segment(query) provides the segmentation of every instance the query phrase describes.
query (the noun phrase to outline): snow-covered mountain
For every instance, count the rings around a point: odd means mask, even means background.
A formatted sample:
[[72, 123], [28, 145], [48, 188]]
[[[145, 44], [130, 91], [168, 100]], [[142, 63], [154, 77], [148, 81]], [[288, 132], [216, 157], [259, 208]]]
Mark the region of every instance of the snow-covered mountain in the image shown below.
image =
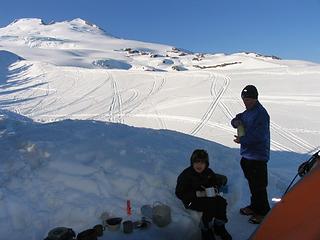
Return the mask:
[[53, 64], [59, 66], [73, 66], [89, 68], [120, 69], [124, 69], [154, 71], [168, 71], [212, 69], [235, 69], [267, 67], [282, 67], [287, 66], [285, 62], [281, 61], [275, 61], [276, 57], [270, 56], [269, 57], [251, 53], [241, 53], [229, 55], [219, 54], [207, 54], [193, 53], [189, 51], [170, 46], [127, 40], [116, 38], [107, 33], [95, 25], [81, 19], [75, 19], [71, 21], [59, 22], [55, 22], [48, 24], [44, 23], [41, 19], [21, 19], [15, 21], [4, 28], [0, 29], [0, 39], [2, 47], [30, 61], [39, 61]]
[[254, 53], [217, 54], [195, 53], [172, 46], [127, 40], [112, 36], [97, 26], [81, 19], [47, 24], [39, 19], [20, 19], [0, 29], [0, 163], [0, 235], [10, 239], [42, 239], [51, 228], [59, 225], [70, 226], [78, 232], [94, 225], [103, 211], [126, 218], [124, 207], [127, 199], [133, 202], [133, 218], [140, 217], [139, 208], [144, 204], [150, 204], [159, 200], [172, 206], [173, 222], [168, 227], [161, 229], [154, 226], [146, 231], [129, 235], [105, 232], [114, 239], [192, 239], [197, 229], [197, 220], [185, 211], [174, 195], [175, 180], [180, 171], [189, 164], [189, 156], [195, 148], [206, 148], [211, 156], [211, 167], [229, 177], [229, 193], [224, 194], [228, 201], [229, 229], [236, 240], [247, 239], [255, 228], [247, 222], [246, 218], [238, 215], [238, 209], [248, 202], [248, 190], [239, 166], [238, 146], [232, 142], [235, 131], [230, 125], [231, 117], [244, 110], [239, 93], [246, 84], [255, 84], [259, 91], [259, 99], [271, 115], [272, 147], [269, 188], [270, 199], [281, 195], [296, 172], [297, 166], [319, 147], [320, 138], [319, 115], [320, 96], [319, 91], [320, 64], [302, 61], [282, 60], [273, 56], [264, 56]]

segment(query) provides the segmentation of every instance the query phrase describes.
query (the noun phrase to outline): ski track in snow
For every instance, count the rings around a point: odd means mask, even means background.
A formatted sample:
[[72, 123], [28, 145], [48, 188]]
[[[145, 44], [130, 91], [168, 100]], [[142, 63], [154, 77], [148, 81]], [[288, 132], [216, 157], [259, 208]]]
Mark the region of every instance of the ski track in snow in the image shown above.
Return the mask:
[[[111, 80], [112, 87], [113, 91], [113, 95], [112, 100], [109, 111], [110, 112], [109, 116], [109, 120], [112, 122], [115, 122], [124, 123], [122, 111], [122, 99], [118, 88], [118, 84], [116, 80], [112, 75], [111, 73], [108, 73]], [[119, 116], [117, 120], [115, 115]], [[116, 110], [117, 108], [118, 110], [118, 112], [116, 112]], [[118, 108], [117, 107], [118, 105]]]
[[[28, 114], [32, 117], [34, 112], [37, 113], [37, 111], [41, 111], [41, 110], [50, 108], [52, 106], [59, 104], [63, 97], [60, 96], [68, 96], [72, 90], [73, 89], [75, 89], [77, 85], [75, 84], [79, 81], [80, 77], [80, 72], [81, 71], [77, 70], [75, 75], [77, 76], [75, 80], [72, 76], [72, 81], [71, 86], [65, 86], [65, 89], [60, 92], [62, 93], [58, 93], [60, 97], [56, 96], [54, 96], [54, 93], [57, 93], [57, 90], [54, 91], [53, 94], [51, 94], [53, 98], [51, 102], [50, 100], [51, 96], [49, 94], [47, 95], [41, 100], [36, 104], [35, 108], [33, 108], [31, 113]], [[47, 81], [48, 90], [50, 85], [50, 83], [49, 83], [51, 79]], [[52, 79], [53, 81], [55, 80], [53, 79]], [[40, 117], [42, 115], [41, 113]]]
[[[228, 119], [231, 121], [235, 115], [234, 115], [225, 103], [221, 100], [220, 99], [219, 103], [218, 103], [220, 108], [223, 112], [227, 118]], [[217, 96], [218, 95], [216, 91], [216, 88], [215, 87], [210, 90], [214, 90], [210, 92], [212, 93], [211, 94], [215, 96]], [[229, 76], [225, 75], [224, 76], [227, 80], [228, 79], [229, 84], [231, 80], [231, 78]], [[215, 75], [214, 73], [215, 78], [217, 77], [216, 73]], [[227, 88], [226, 92], [228, 90]]]
[[[158, 121], [158, 128], [163, 129], [169, 129], [165, 121], [169, 120], [189, 122], [196, 125], [189, 133], [194, 136], [198, 134], [204, 126], [215, 127], [230, 133], [233, 128], [223, 127], [218, 124], [213, 124], [212, 118], [217, 106], [230, 121], [235, 115], [228, 106], [222, 99], [225, 92], [229, 90], [228, 86], [232, 80], [226, 73], [208, 72], [206, 82], [211, 82], [210, 93], [211, 101], [201, 118], [197, 120], [195, 117], [189, 117], [161, 114], [161, 108], [157, 108], [157, 102], [153, 102], [152, 97], [161, 95], [166, 82], [166, 78], [164, 74], [157, 75], [153, 76], [152, 84], [148, 91], [144, 94], [137, 88], [122, 86], [119, 88], [118, 80], [114, 77], [110, 71], [103, 71], [107, 77], [94, 80], [100, 82], [97, 86], [82, 93], [75, 98], [68, 100], [67, 95], [71, 97], [79, 82], [85, 79], [81, 69], [76, 69], [76, 74], [69, 78], [64, 84], [64, 89], [60, 89], [52, 88], [50, 82], [56, 80], [46, 73], [50, 68], [43, 68], [47, 65], [34, 64], [30, 67], [37, 67], [40, 72], [34, 79], [34, 84], [29, 88], [21, 89], [27, 93], [23, 93], [25, 99], [34, 99], [24, 107], [15, 107], [15, 112], [24, 114], [37, 119], [44, 117], [48, 117], [57, 119], [76, 118], [109, 120], [111, 122], [125, 123], [126, 117], [142, 117], [153, 118]], [[294, 134], [292, 130], [288, 130], [272, 121], [270, 125], [271, 129], [278, 137], [271, 139], [271, 147], [276, 150], [293, 152], [297, 151], [310, 152], [318, 147], [311, 144]], [[201, 100], [190, 97], [187, 99], [183, 99], [175, 104], [170, 102], [166, 106], [171, 108], [194, 103], [201, 102]], [[95, 92], [100, 91], [106, 92], [109, 88], [106, 87], [108, 82], [110, 82], [112, 91], [112, 95], [110, 104], [107, 103], [110, 98], [107, 94], [98, 100], [95, 99]], [[92, 97], [95, 105], [85, 105], [75, 111], [68, 111], [78, 104], [86, 101]], [[108, 106], [108, 111], [101, 111], [100, 105]], [[67, 110], [68, 114], [59, 114], [58, 112], [63, 109]], [[242, 104], [239, 98], [232, 98], [239, 103], [239, 109]], [[155, 112], [154, 113], [142, 114], [140, 113], [146, 110]], [[125, 93], [127, 97], [123, 102], [122, 96]], [[141, 87], [151, 83], [147, 81]], [[95, 108], [97, 113], [91, 113]], [[46, 87], [37, 87], [37, 85], [41, 85]], [[318, 135], [318, 130], [313, 132]], [[20, 76], [15, 76], [18, 80]], [[300, 129], [299, 132], [305, 131]], [[26, 84], [30, 85], [27, 81]]]
[[[80, 95], [76, 96], [74, 92], [76, 90], [75, 87], [80, 78], [82, 79], [80, 71], [76, 71], [79, 75], [76, 80], [72, 80], [71, 86], [65, 86], [65, 82], [64, 85], [65, 89], [62, 90], [62, 92], [55, 92], [58, 96], [51, 95], [53, 99], [47, 103], [43, 105], [44, 101], [40, 101], [40, 107], [38, 102], [37, 104], [39, 109], [38, 113], [35, 112], [35, 108], [31, 113], [33, 118], [40, 118], [46, 116], [57, 117], [58, 119], [71, 117], [78, 113], [83, 112], [91, 106], [86, 106], [76, 111], [72, 111], [73, 107], [78, 104], [86, 100], [92, 96], [94, 96], [94, 93], [101, 89], [106, 85], [109, 80], [110, 82], [109, 76], [105, 79], [101, 79], [97, 85], [91, 89], [90, 88], [85, 92]], [[64, 109], [69, 110], [69, 113], [65, 114], [66, 115], [60, 114], [55, 113], [59, 111]], [[75, 96], [75, 98], [68, 100], [67, 96]], [[42, 112], [43, 109], [46, 109], [46, 111]], [[58, 103], [62, 101], [62, 103]]]
[[[271, 139], [271, 147], [274, 149], [281, 151], [285, 151], [294, 152], [298, 151], [311, 152], [318, 148], [317, 147], [300, 138], [296, 135], [277, 124], [273, 121], [270, 121], [270, 130], [272, 130], [276, 133], [278, 134], [286, 141], [286, 145], [282, 144], [278, 141]], [[235, 116], [223, 101], [219, 101], [219, 105], [225, 114], [230, 120]], [[239, 98], [238, 103], [242, 106], [240, 99]], [[226, 75], [225, 76], [226, 78], [230, 78]], [[295, 144], [295, 147], [291, 146]], [[289, 146], [287, 143], [290, 143]], [[215, 91], [214, 94], [216, 95]], [[229, 81], [230, 82], [231, 78]]]
[[[55, 79], [48, 79], [45, 83], [44, 79], [47, 75], [43, 65], [38, 66], [41, 72], [35, 79], [37, 84], [46, 85], [45, 88], [32, 87], [25, 90], [30, 92], [30, 94], [25, 94], [26, 98], [34, 98], [31, 107], [22, 108], [16, 108], [15, 111], [36, 118], [40, 118], [44, 116], [50, 116], [51, 118], [64, 119], [69, 118], [104, 119], [104, 116], [111, 122], [125, 123], [126, 117], [144, 117], [157, 119], [159, 129], [169, 129], [164, 120], [171, 120], [189, 122], [197, 125], [190, 131], [190, 135], [197, 135], [204, 126], [219, 128], [230, 133], [232, 129], [213, 123], [210, 119], [214, 116], [214, 112], [218, 106], [227, 119], [231, 120], [234, 116], [231, 110], [222, 100], [224, 94], [228, 89], [231, 79], [225, 73], [223, 74], [209, 71], [207, 81], [211, 82], [210, 93], [212, 100], [199, 121], [193, 117], [188, 117], [162, 114], [156, 105], [151, 99], [152, 96], [157, 96], [165, 86], [166, 80], [165, 75], [154, 76], [151, 88], [147, 94], [143, 96], [138, 88], [119, 88], [118, 82], [109, 70], [104, 72], [108, 76], [100, 82], [97, 86], [83, 93], [73, 100], [69, 101], [64, 100], [65, 96], [71, 95], [76, 87], [80, 79], [84, 79], [78, 68], [76, 77], [69, 78], [71, 83], [70, 85], [66, 85], [62, 92], [50, 87], [50, 82]], [[282, 151], [288, 151], [292, 152], [299, 151], [310, 152], [317, 147], [302, 139], [290, 131], [271, 121], [271, 130], [280, 137], [271, 140], [272, 149]], [[85, 106], [75, 111], [71, 111], [67, 114], [53, 114], [60, 110], [65, 109], [73, 109], [74, 105], [78, 104], [95, 95], [95, 92], [105, 88], [107, 82], [111, 82], [112, 96], [108, 112], [102, 112], [98, 109], [96, 110], [101, 112], [97, 114], [84, 113], [96, 107], [93, 106]], [[177, 106], [200, 102], [191, 97], [187, 100], [182, 100]], [[104, 103], [104, 106], [110, 97], [106, 95], [102, 100], [95, 101], [97, 106]], [[149, 111], [153, 109], [154, 114], [139, 114], [148, 106]], [[133, 92], [124, 102], [122, 99], [122, 93]], [[238, 103], [242, 106], [240, 99], [234, 98]], [[171, 103], [167, 107], [174, 107], [175, 105]], [[223, 81], [221, 87], [217, 84]], [[59, 103], [63, 100], [65, 102]]]
[[286, 140], [297, 147], [291, 149], [292, 152], [298, 151], [298, 152], [302, 150], [302, 151], [309, 152], [316, 148], [317, 147], [313, 145], [302, 139], [296, 135], [286, 130], [274, 122], [272, 120], [270, 123], [272, 131], [273, 130], [282, 137]]
[[[83, 100], [85, 100], [87, 97], [94, 96], [94, 93], [99, 90], [104, 88], [103, 87], [110, 81], [112, 81], [112, 76], [107, 76], [107, 78], [104, 78], [99, 85], [98, 83], [97, 86], [87, 92], [85, 92], [82, 96], [81, 94], [78, 98], [63, 106], [62, 108], [66, 108], [69, 107], [71, 108], [74, 104], [79, 103]], [[79, 112], [84, 112], [90, 106], [86, 107], [85, 107], [75, 112], [71, 112], [71, 113], [66, 116], [69, 117]], [[59, 108], [56, 110], [60, 110]]]
[[217, 94], [216, 97], [212, 94], [214, 91], [216, 81], [214, 77], [213, 81], [211, 76], [210, 75], [211, 82], [212, 82], [210, 91], [211, 95], [213, 98], [213, 100], [209, 106], [207, 110], [202, 117], [199, 124], [192, 130], [190, 134], [193, 135], [195, 135], [202, 129], [212, 116], [224, 93], [227, 89], [230, 82], [230, 79], [224, 76], [223, 78], [224, 82], [223, 85]]
[[124, 112], [125, 115], [127, 115], [131, 114], [136, 111], [140, 111], [143, 109], [139, 109], [140, 106], [148, 102], [146, 101], [151, 98], [153, 96], [160, 92], [163, 87], [164, 86], [166, 81], [164, 77], [161, 77], [160, 83], [158, 84], [159, 81], [157, 76], [156, 75], [153, 79], [152, 85], [150, 89], [146, 95], [144, 96], [141, 95], [143, 94], [138, 95], [142, 97], [138, 98], [135, 98], [138, 100], [133, 102], [130, 106], [126, 107], [126, 109]]

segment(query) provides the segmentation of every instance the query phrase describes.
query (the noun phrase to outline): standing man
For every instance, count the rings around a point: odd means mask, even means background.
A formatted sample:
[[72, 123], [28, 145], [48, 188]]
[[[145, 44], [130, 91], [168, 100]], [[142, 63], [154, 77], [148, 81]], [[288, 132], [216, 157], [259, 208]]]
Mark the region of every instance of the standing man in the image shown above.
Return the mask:
[[240, 209], [240, 214], [250, 216], [249, 221], [250, 223], [257, 224], [261, 223], [264, 217], [270, 209], [267, 192], [268, 176], [267, 167], [267, 163], [269, 159], [270, 149], [270, 118], [265, 108], [260, 103], [258, 100], [258, 92], [255, 86], [251, 85], [247, 85], [241, 92], [241, 97], [246, 108], [244, 112], [237, 114], [235, 118], [231, 120], [231, 125], [238, 130], [238, 134], [233, 141], [240, 144], [241, 165], [244, 175], [248, 182], [251, 195], [251, 200], [250, 205]]

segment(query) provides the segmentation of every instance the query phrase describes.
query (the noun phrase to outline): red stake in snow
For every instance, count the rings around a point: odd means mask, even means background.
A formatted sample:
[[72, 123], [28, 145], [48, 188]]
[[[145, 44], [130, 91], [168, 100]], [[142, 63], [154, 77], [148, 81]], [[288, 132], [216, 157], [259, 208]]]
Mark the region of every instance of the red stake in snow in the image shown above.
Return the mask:
[[127, 215], [130, 216], [131, 214], [131, 201], [129, 200], [127, 200]]

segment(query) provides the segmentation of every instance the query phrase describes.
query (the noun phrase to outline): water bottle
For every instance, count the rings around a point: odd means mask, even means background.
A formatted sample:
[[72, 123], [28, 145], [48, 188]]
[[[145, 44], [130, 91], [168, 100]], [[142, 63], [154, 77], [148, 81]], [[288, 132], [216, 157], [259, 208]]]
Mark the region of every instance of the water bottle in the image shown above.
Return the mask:
[[243, 125], [242, 124], [238, 126], [237, 129], [237, 135], [239, 138], [245, 135], [245, 130]]

